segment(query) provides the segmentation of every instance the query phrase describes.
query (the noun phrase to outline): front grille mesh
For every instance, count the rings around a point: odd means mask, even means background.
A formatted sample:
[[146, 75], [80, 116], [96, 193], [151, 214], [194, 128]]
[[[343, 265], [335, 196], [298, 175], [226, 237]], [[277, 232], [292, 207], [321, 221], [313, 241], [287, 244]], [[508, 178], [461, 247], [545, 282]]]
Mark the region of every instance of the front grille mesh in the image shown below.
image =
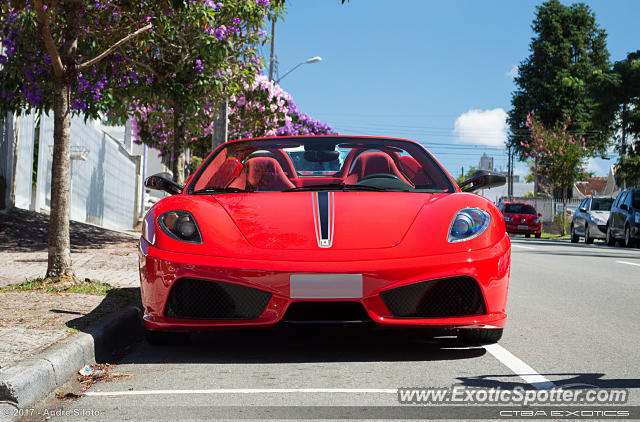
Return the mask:
[[165, 316], [169, 317], [193, 319], [208, 319], [235, 320], [254, 319], [260, 316], [271, 298], [271, 293], [240, 285], [218, 281], [189, 278], [184, 278], [176, 281], [170, 292], [165, 309]]
[[284, 316], [282, 321], [289, 322], [366, 322], [371, 321], [362, 304], [354, 301], [300, 301], [291, 303]]
[[472, 277], [455, 277], [443, 279], [426, 281], [408, 285], [382, 292], [381, 296], [383, 301], [393, 316], [408, 318], [436, 318], [481, 315], [486, 313], [483, 297], [477, 282]]

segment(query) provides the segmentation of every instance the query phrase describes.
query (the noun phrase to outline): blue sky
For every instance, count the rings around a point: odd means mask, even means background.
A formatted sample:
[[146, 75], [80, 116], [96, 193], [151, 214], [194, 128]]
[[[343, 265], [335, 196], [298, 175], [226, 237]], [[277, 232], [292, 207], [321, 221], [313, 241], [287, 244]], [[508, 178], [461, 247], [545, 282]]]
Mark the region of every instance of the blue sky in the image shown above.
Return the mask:
[[[514, 86], [511, 74], [517, 64], [529, 55], [528, 46], [532, 36], [531, 23], [539, 1], [511, 0], [471, 1], [400, 0], [353, 0], [343, 5], [337, 0], [288, 0], [284, 20], [277, 23], [275, 48], [280, 76], [307, 57], [322, 56], [322, 63], [303, 65], [281, 81], [281, 86], [290, 93], [302, 111], [333, 126], [342, 134], [360, 134], [401, 137], [419, 141], [426, 145], [455, 178], [463, 167], [476, 166], [483, 151], [494, 158], [494, 167], [506, 169], [506, 151], [502, 148], [504, 112], [509, 110], [511, 96]], [[608, 32], [608, 46], [612, 62], [624, 58], [628, 52], [640, 49], [640, 0], [599, 0], [585, 2], [595, 11], [597, 23]], [[590, 163], [590, 169], [604, 176], [613, 161], [598, 160]], [[517, 164], [515, 173], [524, 176], [528, 171], [525, 165]], [[262, 50], [265, 57], [270, 50], [267, 44]]]

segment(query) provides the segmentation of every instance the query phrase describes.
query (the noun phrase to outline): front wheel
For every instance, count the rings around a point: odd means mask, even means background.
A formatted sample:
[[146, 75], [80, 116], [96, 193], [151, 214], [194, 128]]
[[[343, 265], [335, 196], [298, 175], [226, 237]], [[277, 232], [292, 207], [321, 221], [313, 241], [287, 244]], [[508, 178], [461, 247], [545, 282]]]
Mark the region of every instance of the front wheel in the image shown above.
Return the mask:
[[626, 225], [625, 229], [624, 242], [624, 246], [628, 248], [634, 247], [633, 246], [633, 240], [631, 237], [630, 231], [630, 227]]
[[578, 243], [579, 240], [579, 236], [575, 233], [575, 229], [573, 225], [571, 225], [571, 243]]
[[541, 238], [541, 233], [535, 233], [535, 238]]
[[606, 244], [609, 246], [614, 246], [615, 244], [615, 239], [612, 232], [611, 228], [608, 224], [607, 226], [606, 231]]
[[503, 328], [495, 328], [493, 329], [460, 329], [458, 332], [458, 340], [465, 344], [490, 344], [498, 342], [501, 338], [503, 333]]
[[584, 238], [585, 244], [593, 244], [594, 240], [590, 235], [589, 229], [589, 225], [585, 225], [585, 234]]
[[530, 238], [530, 234], [525, 234], [526, 239], [527, 238]]

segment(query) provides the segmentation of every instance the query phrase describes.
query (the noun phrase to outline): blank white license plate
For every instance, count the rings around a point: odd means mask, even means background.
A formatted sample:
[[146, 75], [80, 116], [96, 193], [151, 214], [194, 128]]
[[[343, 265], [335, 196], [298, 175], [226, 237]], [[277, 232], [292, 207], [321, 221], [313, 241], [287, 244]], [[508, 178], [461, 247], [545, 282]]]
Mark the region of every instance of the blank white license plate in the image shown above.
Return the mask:
[[529, 226], [527, 225], [518, 225], [518, 229], [529, 229]]
[[290, 276], [290, 298], [319, 299], [335, 299], [340, 298], [349, 299], [362, 298], [363, 292], [363, 283], [362, 274], [294, 274]]

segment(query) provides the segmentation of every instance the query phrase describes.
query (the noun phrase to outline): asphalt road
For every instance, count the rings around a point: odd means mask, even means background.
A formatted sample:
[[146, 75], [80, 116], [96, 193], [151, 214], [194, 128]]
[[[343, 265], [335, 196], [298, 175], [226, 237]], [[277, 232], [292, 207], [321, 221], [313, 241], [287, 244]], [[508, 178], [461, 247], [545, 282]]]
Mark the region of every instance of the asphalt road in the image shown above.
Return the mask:
[[[134, 375], [128, 380], [95, 384], [83, 397], [61, 408], [69, 415], [55, 420], [169, 420], [242, 418], [319, 418], [333, 414], [334, 418], [416, 417], [406, 413], [396, 413], [399, 407], [395, 390], [400, 387], [450, 387], [454, 385], [508, 388], [519, 386], [529, 389], [585, 384], [591, 386], [629, 389], [629, 404], [640, 405], [640, 330], [640, 250], [609, 247], [598, 241], [594, 245], [574, 244], [564, 241], [513, 238], [512, 268], [508, 307], [509, 318], [503, 339], [495, 346], [463, 348], [453, 339], [436, 339], [400, 336], [362, 330], [259, 333], [222, 333], [194, 336], [190, 345], [162, 348], [152, 347], [141, 341], [126, 355], [114, 371]], [[336, 408], [332, 406], [397, 406], [393, 409]], [[472, 418], [467, 409], [460, 417]], [[100, 411], [98, 418], [86, 412]]]

